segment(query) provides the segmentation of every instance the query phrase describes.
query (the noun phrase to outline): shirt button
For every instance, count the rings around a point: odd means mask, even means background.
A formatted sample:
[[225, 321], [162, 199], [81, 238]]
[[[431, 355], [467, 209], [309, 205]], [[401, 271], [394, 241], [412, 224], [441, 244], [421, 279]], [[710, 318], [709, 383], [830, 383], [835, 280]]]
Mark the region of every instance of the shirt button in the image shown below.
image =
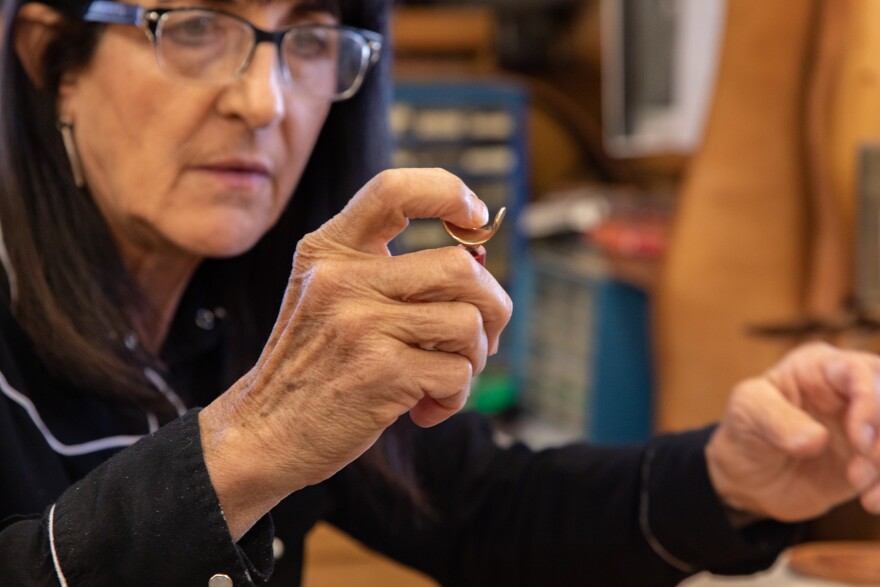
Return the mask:
[[215, 315], [213, 311], [205, 308], [201, 308], [196, 311], [195, 322], [198, 327], [206, 331], [214, 330], [215, 326]]
[[208, 587], [233, 587], [233, 581], [228, 575], [224, 574], [216, 574], [209, 579]]
[[273, 552], [273, 557], [276, 561], [281, 559], [284, 554], [285, 546], [283, 542], [279, 537], [275, 537], [272, 544]]

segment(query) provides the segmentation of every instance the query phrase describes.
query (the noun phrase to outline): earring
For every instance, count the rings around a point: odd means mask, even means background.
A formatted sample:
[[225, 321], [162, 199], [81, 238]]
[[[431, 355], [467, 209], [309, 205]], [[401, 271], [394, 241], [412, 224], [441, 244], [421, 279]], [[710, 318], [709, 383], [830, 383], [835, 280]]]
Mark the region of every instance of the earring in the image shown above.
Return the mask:
[[64, 146], [70, 165], [74, 180], [75, 185], [79, 188], [85, 187], [85, 181], [81, 164], [77, 148], [75, 143], [72, 123], [65, 121], [59, 121], [57, 126], [62, 138]]

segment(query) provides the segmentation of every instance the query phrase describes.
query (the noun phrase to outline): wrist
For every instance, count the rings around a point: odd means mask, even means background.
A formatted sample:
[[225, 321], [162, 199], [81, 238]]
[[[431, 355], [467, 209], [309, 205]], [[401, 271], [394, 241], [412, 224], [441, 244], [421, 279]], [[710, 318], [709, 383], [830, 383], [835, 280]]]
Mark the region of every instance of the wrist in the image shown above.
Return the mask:
[[237, 542], [256, 522], [270, 511], [278, 502], [295, 489], [286, 489], [280, 484], [273, 483], [263, 459], [254, 457], [258, 452], [249, 447], [247, 436], [238, 428], [229, 424], [228, 419], [222, 417], [222, 410], [216, 401], [199, 412], [200, 438], [205, 465], [221, 507], [233, 540]]
[[750, 512], [736, 509], [726, 505], [722, 507], [726, 517], [733, 528], [738, 529], [743, 529], [753, 524], [766, 519], [766, 517]]
[[728, 519], [735, 528], [741, 528], [768, 517], [764, 512], [757, 500], [742, 490], [742, 486], [724, 463], [723, 452], [718, 446], [718, 435], [723, 432], [716, 431], [705, 448], [705, 456], [709, 478]]

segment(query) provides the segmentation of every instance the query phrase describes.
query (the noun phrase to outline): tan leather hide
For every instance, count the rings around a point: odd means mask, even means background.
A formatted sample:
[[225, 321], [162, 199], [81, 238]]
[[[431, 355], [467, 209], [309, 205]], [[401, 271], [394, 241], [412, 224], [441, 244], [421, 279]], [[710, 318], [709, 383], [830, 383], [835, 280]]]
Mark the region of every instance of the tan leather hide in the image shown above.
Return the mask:
[[[753, 325], [797, 322], [808, 316], [823, 319], [842, 314], [852, 290], [852, 281], [857, 155], [860, 143], [880, 137], [880, 3], [875, 0], [800, 0], [796, 2], [764, 2], [757, 0], [729, 0], [727, 26], [716, 93], [702, 146], [687, 173], [671, 245], [656, 298], [655, 325], [658, 376], [657, 429], [672, 430], [703, 424], [720, 418], [729, 392], [737, 381], [760, 373], [804, 337], [763, 337], [748, 333]], [[853, 505], [813, 526], [816, 537], [880, 538], [880, 524]], [[846, 332], [826, 339], [841, 346], [879, 350], [878, 336]]]

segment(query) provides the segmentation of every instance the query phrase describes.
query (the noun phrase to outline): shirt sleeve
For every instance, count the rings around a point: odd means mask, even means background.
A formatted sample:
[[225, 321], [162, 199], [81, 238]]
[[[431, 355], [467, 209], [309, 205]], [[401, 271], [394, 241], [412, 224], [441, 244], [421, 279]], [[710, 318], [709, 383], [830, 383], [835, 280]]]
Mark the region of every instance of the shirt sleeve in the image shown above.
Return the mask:
[[40, 517], [11, 521], [0, 530], [0, 584], [12, 587], [42, 585], [77, 587], [182, 585], [207, 587], [213, 575], [227, 575], [235, 587], [264, 584], [271, 572], [273, 563], [271, 544], [274, 531], [267, 515], [237, 544], [233, 542], [202, 457], [197, 410], [193, 410], [108, 460], [62, 494]]
[[642, 459], [639, 504], [639, 522], [643, 535], [654, 552], [673, 566], [689, 573], [708, 569], [717, 574], [750, 574], [767, 568], [774, 562], [781, 549], [793, 543], [800, 534], [801, 525], [763, 521], [742, 529], [733, 528], [709, 477], [704, 450], [714, 427], [679, 434], [663, 436], [648, 447]]
[[534, 453], [521, 445], [503, 448], [493, 443], [490, 425], [476, 414], [464, 414], [432, 429], [417, 432], [415, 443], [419, 479], [430, 506], [426, 509], [406, 504], [390, 490], [355, 490], [369, 485], [369, 478], [360, 479], [357, 468], [348, 468], [333, 482], [337, 505], [330, 521], [373, 548], [433, 576], [444, 585], [471, 586], [494, 584], [513, 586], [619, 585], [653, 587], [673, 586], [697, 571], [747, 573], [770, 565], [778, 553], [794, 539], [794, 527], [771, 523], [747, 535], [731, 526], [708, 479], [703, 451], [710, 430], [658, 438], [648, 446], [604, 447], [581, 444]]

